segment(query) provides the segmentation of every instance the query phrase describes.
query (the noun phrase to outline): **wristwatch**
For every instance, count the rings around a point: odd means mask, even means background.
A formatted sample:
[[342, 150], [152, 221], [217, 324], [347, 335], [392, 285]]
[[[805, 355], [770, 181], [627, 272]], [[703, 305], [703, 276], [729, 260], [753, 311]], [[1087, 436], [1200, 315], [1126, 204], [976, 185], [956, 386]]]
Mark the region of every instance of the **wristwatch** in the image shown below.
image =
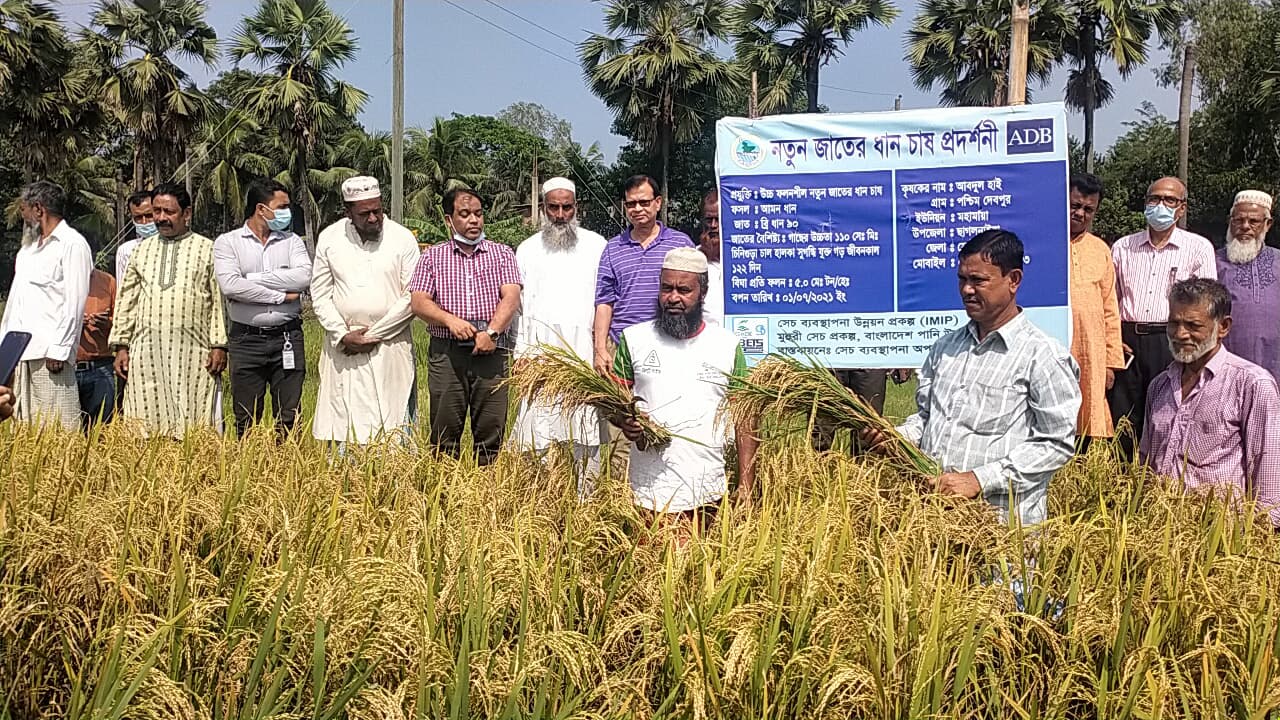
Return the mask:
[[491, 328], [489, 328], [484, 331], [492, 340], [496, 341], [501, 333]]

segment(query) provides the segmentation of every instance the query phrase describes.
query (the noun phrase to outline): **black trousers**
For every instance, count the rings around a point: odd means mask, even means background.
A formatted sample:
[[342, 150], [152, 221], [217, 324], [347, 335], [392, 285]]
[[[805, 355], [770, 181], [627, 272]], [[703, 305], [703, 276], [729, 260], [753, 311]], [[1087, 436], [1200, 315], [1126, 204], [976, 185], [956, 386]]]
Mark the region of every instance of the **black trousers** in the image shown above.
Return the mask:
[[[1128, 417], [1134, 429], [1135, 439], [1140, 440], [1145, 420], [1147, 391], [1154, 378], [1167, 369], [1172, 358], [1163, 324], [1134, 323], [1124, 322], [1122, 326], [1122, 341], [1133, 351], [1134, 357], [1128, 369], [1117, 371], [1113, 388], [1106, 394], [1113, 419], [1117, 424], [1121, 417]], [[1127, 456], [1132, 457], [1133, 445], [1126, 438], [1122, 443], [1122, 448]]]
[[[832, 370], [842, 385], [851, 390], [875, 409], [877, 413], [883, 413], [887, 386], [887, 370], [879, 369], [869, 370], [857, 369], [855, 370]], [[837, 428], [817, 423], [815, 425], [811, 441], [815, 450], [822, 452], [830, 450], [833, 445]], [[857, 439], [853, 438], [850, 442], [856, 453], [858, 447]]]
[[495, 459], [502, 446], [508, 414], [508, 389], [504, 383], [507, 377], [509, 351], [500, 350], [484, 355], [472, 355], [473, 347], [433, 336], [430, 343], [428, 376], [430, 427], [432, 443], [451, 456], [458, 457], [461, 451], [461, 441], [466, 423], [469, 418], [478, 465], [487, 465]]
[[[269, 391], [276, 420], [277, 431], [283, 435], [293, 429], [298, 421], [302, 396], [306, 361], [303, 333], [300, 322], [294, 321], [281, 328], [264, 329], [232, 322], [228, 345], [229, 355], [230, 382], [237, 433], [241, 436], [256, 422], [261, 422], [265, 413], [265, 399]], [[291, 346], [294, 359], [294, 369], [284, 370], [283, 356], [286, 338]]]

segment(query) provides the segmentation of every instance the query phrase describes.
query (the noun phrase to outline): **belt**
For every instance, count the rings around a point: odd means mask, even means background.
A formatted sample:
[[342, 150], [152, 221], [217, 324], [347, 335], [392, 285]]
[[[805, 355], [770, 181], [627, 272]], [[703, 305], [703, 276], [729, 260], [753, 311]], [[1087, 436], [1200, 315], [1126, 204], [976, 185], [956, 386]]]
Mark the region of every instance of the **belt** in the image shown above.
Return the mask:
[[105, 365], [113, 364], [114, 360], [110, 357], [102, 357], [100, 358], [96, 358], [85, 361], [78, 361], [75, 365], [76, 372], [85, 371]]
[[1158, 334], [1162, 335], [1166, 333], [1167, 326], [1167, 322], [1126, 322], [1121, 325], [1131, 327], [1136, 334], [1141, 335], [1154, 335]]
[[299, 319], [294, 319], [280, 325], [267, 327], [261, 327], [249, 325], [232, 321], [231, 328], [234, 333], [259, 335], [264, 336], [277, 335], [283, 333], [298, 331], [302, 329], [304, 323]]

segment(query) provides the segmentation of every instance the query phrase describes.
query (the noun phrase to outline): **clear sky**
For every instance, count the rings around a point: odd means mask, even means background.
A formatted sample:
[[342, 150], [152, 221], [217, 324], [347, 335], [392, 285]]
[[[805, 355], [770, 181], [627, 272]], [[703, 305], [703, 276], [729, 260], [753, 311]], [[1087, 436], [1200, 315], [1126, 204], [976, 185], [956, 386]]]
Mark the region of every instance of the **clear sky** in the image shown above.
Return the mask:
[[[598, 140], [610, 160], [623, 140], [610, 134], [611, 113], [586, 87], [576, 61], [575, 42], [602, 29], [602, 5], [588, 0], [406, 0], [406, 125], [429, 126], [433, 117], [453, 114], [494, 114], [515, 101], [536, 101], [572, 123], [575, 139], [586, 145]], [[913, 87], [907, 65], [902, 59], [904, 38], [916, 9], [915, 2], [899, 2], [904, 14], [889, 28], [876, 28], [860, 34], [840, 59], [823, 69], [820, 101], [834, 111], [891, 110], [896, 95], [903, 95], [903, 108], [935, 107], [937, 93], [922, 93]], [[367, 127], [384, 130], [391, 126], [391, 0], [330, 0], [332, 6], [349, 21], [359, 39], [358, 58], [339, 74], [371, 95], [361, 119]], [[1177, 91], [1156, 85], [1153, 65], [1138, 70], [1126, 81], [1120, 81], [1113, 67], [1104, 71], [1118, 88], [1116, 101], [1097, 113], [1097, 143], [1104, 148], [1125, 131], [1123, 123], [1137, 118], [1136, 110], [1146, 99], [1171, 118], [1177, 115]], [[232, 37], [243, 17], [257, 6], [253, 0], [208, 0], [209, 20], [223, 40]], [[85, 24], [94, 4], [88, 0], [66, 0], [58, 4], [71, 24]], [[1036, 101], [1060, 100], [1067, 73], [1059, 71], [1045, 88], [1032, 88]], [[1082, 118], [1075, 114], [1069, 119], [1074, 135], [1082, 132]], [[202, 85], [215, 73], [189, 69]], [[1156, 51], [1156, 61], [1164, 62], [1163, 53]]]

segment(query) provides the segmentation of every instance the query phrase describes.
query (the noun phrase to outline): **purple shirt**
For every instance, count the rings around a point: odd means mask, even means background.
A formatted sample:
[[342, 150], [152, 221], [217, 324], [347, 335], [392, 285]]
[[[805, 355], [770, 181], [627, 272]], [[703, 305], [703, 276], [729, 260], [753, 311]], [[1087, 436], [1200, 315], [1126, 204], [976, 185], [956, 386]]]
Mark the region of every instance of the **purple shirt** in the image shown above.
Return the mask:
[[1223, 341], [1224, 346], [1236, 355], [1265, 369], [1280, 382], [1280, 280], [1276, 277], [1280, 270], [1280, 250], [1264, 246], [1257, 257], [1249, 263], [1239, 265], [1228, 262], [1225, 249], [1217, 251], [1217, 266], [1219, 279], [1232, 295], [1232, 330]]
[[1262, 511], [1269, 513], [1272, 524], [1280, 528], [1280, 445], [1275, 439], [1280, 436], [1280, 391], [1275, 380], [1263, 369], [1240, 358], [1224, 348], [1218, 348], [1185, 400], [1181, 388], [1182, 364], [1175, 362], [1153, 380], [1148, 391], [1146, 420], [1139, 451], [1143, 461], [1159, 474], [1181, 480], [1188, 489], [1216, 486], [1232, 488], [1255, 499]]
[[595, 305], [613, 305], [610, 336], [616, 344], [623, 329], [630, 326], [656, 319], [661, 269], [666, 254], [674, 248], [694, 246], [691, 239], [683, 233], [659, 223], [660, 232], [646, 249], [632, 239], [630, 229], [609, 240], [601, 257], [597, 277]]

